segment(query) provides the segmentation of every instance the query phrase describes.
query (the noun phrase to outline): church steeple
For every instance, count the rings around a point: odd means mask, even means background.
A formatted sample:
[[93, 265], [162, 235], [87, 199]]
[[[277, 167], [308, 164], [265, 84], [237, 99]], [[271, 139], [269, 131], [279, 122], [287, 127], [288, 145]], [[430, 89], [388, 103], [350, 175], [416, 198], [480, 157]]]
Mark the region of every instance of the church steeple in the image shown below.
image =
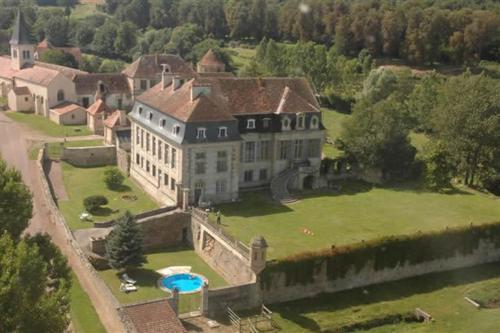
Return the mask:
[[12, 67], [18, 70], [22, 68], [27, 64], [33, 64], [34, 60], [35, 44], [36, 42], [29, 29], [28, 28], [23, 15], [19, 9], [18, 11], [12, 34], [10, 41], [11, 51]]

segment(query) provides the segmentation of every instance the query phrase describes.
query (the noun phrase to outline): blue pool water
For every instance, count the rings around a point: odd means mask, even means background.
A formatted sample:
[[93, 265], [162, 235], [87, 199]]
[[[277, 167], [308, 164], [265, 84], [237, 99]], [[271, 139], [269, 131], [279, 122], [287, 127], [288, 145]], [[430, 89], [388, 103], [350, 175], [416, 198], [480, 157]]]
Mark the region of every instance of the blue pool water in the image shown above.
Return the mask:
[[192, 274], [182, 273], [184, 274], [176, 274], [172, 275], [162, 278], [161, 282], [163, 286], [171, 290], [175, 288], [181, 293], [192, 292], [200, 290], [204, 282], [202, 278], [199, 276]]

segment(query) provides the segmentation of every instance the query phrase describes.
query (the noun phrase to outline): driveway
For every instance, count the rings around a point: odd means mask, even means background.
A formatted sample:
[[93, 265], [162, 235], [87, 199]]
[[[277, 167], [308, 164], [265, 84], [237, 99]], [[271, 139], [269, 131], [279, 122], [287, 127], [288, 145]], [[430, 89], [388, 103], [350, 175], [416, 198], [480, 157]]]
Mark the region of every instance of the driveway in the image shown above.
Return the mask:
[[25, 133], [24, 127], [18, 125], [16, 122], [5, 116], [4, 112], [0, 112], [0, 153], [10, 166], [14, 167], [20, 171], [24, 182], [30, 189], [33, 195], [33, 216], [25, 233], [33, 234], [39, 232], [44, 232], [51, 235], [53, 242], [58, 245], [67, 258], [80, 283], [90, 298], [100, 318], [102, 323], [108, 332], [124, 332], [123, 326], [120, 320], [117, 312], [103, 296], [99, 292], [96, 286], [95, 278], [83, 264], [70, 245], [61, 226], [56, 224], [52, 221], [50, 212], [46, 205], [36, 167], [36, 161], [28, 160], [28, 151], [29, 147], [28, 140], [34, 140], [32, 133]]

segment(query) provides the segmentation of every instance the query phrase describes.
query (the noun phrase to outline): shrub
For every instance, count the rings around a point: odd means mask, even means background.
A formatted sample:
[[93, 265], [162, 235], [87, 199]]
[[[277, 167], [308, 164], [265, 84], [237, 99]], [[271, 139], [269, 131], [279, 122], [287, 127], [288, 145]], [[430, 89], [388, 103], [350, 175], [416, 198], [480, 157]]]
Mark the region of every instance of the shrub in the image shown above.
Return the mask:
[[493, 176], [484, 177], [483, 181], [482, 179], [483, 185], [488, 191], [497, 196], [500, 196], [500, 175], [491, 175]]
[[104, 181], [109, 189], [118, 189], [122, 186], [125, 179], [124, 175], [121, 172], [118, 168], [114, 167], [109, 169], [105, 171], [105, 176]]
[[108, 202], [107, 198], [101, 195], [97, 195], [93, 196], [90, 196], [84, 199], [83, 203], [86, 210], [90, 213], [94, 213], [100, 209], [102, 205], [106, 205], [109, 203]]

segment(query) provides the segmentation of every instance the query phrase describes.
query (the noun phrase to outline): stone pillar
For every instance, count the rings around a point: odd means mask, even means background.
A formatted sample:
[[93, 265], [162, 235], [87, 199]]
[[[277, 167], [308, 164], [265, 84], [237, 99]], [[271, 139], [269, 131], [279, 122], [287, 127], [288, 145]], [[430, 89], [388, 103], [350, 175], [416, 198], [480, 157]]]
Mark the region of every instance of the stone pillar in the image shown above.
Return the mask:
[[187, 188], [182, 188], [182, 207], [183, 211], [187, 211], [189, 204], [189, 189]]
[[200, 311], [204, 316], [208, 316], [209, 311], [208, 306], [208, 294], [209, 286], [207, 282], [206, 281], [202, 287], [201, 294], [201, 300]]
[[266, 254], [268, 245], [265, 239], [261, 236], [257, 236], [252, 239], [250, 249], [250, 266], [253, 271], [258, 274], [265, 268], [266, 264]]

